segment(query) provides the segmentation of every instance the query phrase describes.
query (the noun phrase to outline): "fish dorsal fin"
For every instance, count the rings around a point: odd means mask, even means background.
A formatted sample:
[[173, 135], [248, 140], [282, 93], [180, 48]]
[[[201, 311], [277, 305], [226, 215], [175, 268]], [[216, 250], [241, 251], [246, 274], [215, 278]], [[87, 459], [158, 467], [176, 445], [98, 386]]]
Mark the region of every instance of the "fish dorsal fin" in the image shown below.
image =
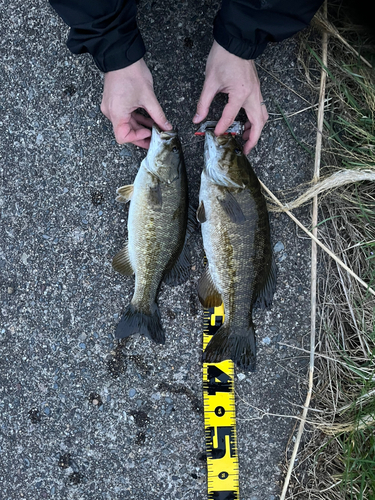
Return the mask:
[[254, 307], [258, 307], [263, 309], [269, 307], [272, 303], [274, 293], [276, 288], [277, 272], [277, 268], [275, 259], [273, 254], [272, 256], [270, 268], [267, 276], [265, 280], [261, 285], [256, 298], [254, 305]]
[[123, 203], [126, 203], [130, 201], [132, 197], [134, 190], [134, 185], [126, 185], [117, 189], [116, 192], [118, 196], [116, 197], [116, 201]]
[[112, 265], [115, 270], [121, 274], [125, 275], [130, 276], [134, 274], [134, 271], [130, 262], [129, 254], [128, 249], [128, 243], [126, 243], [125, 247], [117, 253], [114, 257], [112, 261]]
[[204, 223], [206, 220], [205, 209], [203, 201], [201, 201], [196, 212], [196, 219], [199, 221], [197, 222]]
[[183, 248], [175, 264], [170, 270], [166, 272], [163, 279], [166, 284], [171, 285], [178, 285], [183, 283], [189, 278], [191, 262], [190, 261], [190, 252], [185, 238], [185, 243]]
[[207, 267], [204, 272], [199, 281], [198, 286], [198, 296], [201, 303], [204, 308], [216, 307], [220, 306], [222, 302], [222, 298], [220, 294], [217, 290], [215, 285], [213, 281], [208, 267]]
[[240, 206], [238, 202], [231, 192], [225, 189], [224, 197], [217, 198], [221, 206], [232, 222], [239, 224], [243, 223], [246, 219]]

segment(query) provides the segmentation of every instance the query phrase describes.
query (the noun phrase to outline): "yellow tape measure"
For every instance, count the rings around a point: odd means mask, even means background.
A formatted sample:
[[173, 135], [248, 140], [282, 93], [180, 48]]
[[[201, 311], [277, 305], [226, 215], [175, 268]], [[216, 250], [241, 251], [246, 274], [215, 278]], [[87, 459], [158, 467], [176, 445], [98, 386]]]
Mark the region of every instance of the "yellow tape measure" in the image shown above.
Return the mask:
[[[208, 500], [239, 500], [239, 480], [238, 457], [236, 429], [234, 383], [234, 364], [230, 359], [219, 363], [203, 363], [203, 385], [204, 415], [207, 457], [208, 487]], [[223, 303], [221, 306], [209, 309], [204, 312], [203, 351], [224, 320], [224, 308]]]

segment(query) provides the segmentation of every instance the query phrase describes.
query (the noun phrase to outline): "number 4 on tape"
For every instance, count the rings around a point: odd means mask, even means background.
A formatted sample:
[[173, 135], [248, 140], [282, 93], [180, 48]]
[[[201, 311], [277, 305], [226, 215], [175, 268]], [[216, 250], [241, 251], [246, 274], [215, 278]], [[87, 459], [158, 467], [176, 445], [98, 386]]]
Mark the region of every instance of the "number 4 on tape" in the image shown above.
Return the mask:
[[[208, 500], [239, 500], [239, 480], [235, 409], [234, 382], [234, 364], [230, 359], [219, 363], [203, 363], [203, 386], [205, 430], [207, 457], [208, 487]], [[222, 304], [221, 306], [205, 310], [204, 317], [203, 351], [224, 320], [224, 308]]]

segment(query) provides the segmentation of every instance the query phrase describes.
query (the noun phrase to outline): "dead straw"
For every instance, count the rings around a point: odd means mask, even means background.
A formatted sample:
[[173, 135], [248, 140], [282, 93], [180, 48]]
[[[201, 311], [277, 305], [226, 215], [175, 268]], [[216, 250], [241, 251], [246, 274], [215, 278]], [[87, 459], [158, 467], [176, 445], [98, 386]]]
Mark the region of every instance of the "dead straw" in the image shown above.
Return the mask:
[[281, 207], [277, 206], [269, 206], [268, 209], [273, 212], [282, 212], [287, 209], [292, 210], [301, 206], [309, 201], [316, 196], [333, 190], [346, 185], [359, 182], [368, 181], [375, 182], [375, 168], [365, 168], [363, 169], [346, 169], [338, 171], [318, 182], [293, 201], [286, 203]]
[[[317, 271], [317, 245], [315, 239], [317, 240], [318, 204], [318, 199], [316, 194], [313, 199], [313, 209], [312, 218], [313, 234], [315, 238], [312, 242], [311, 259], [311, 321], [310, 344], [310, 357], [308, 379], [308, 390], [297, 435], [284, 484], [280, 500], [285, 500], [285, 496], [288, 488], [295, 461], [304, 429], [313, 389], [314, 358], [315, 350], [316, 314]], [[321, 151], [324, 115], [325, 88], [326, 84], [326, 72], [323, 67], [327, 67], [327, 52], [328, 36], [326, 31], [322, 32], [322, 54], [323, 66], [321, 71], [321, 77], [318, 116], [318, 122], [316, 144], [313, 182], [317, 184], [320, 174]], [[323, 10], [325, 19], [327, 15], [327, 0], [325, 0]]]
[[360, 58], [360, 60], [370, 68], [373, 67], [370, 62], [356, 51], [338, 31], [336, 27], [327, 20], [327, 16], [320, 11], [319, 10], [315, 16], [314, 15], [313, 21], [319, 29], [323, 30], [323, 33], [328, 33], [336, 38], [352, 52], [355, 56]]
[[289, 210], [285, 209], [282, 203], [269, 189], [265, 184], [260, 181], [260, 183], [265, 192], [270, 196], [272, 200], [278, 204], [283, 210], [303, 231], [313, 240], [332, 258], [344, 269], [353, 277], [370, 293], [375, 296], [375, 290], [366, 283], [354, 272], [336, 255], [325, 245], [296, 218]]

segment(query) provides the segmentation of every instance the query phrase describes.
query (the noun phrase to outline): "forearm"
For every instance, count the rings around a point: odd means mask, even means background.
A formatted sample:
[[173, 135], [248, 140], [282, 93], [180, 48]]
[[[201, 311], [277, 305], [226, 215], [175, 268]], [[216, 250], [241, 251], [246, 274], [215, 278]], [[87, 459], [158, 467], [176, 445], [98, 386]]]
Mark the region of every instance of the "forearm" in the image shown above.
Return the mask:
[[220, 45], [233, 54], [245, 59], [254, 59], [263, 52], [268, 42], [278, 42], [293, 35], [307, 26], [323, 1], [321, 0], [270, 0], [266, 1], [258, 0], [223, 0], [221, 9], [215, 18], [214, 27], [214, 38]]
[[136, 0], [49, 0], [52, 6], [62, 18], [67, 25], [71, 28], [67, 43], [68, 48], [75, 54], [89, 52], [93, 57], [96, 64], [101, 71], [106, 72], [124, 68], [132, 64], [142, 58], [145, 52], [144, 44], [136, 23]]

